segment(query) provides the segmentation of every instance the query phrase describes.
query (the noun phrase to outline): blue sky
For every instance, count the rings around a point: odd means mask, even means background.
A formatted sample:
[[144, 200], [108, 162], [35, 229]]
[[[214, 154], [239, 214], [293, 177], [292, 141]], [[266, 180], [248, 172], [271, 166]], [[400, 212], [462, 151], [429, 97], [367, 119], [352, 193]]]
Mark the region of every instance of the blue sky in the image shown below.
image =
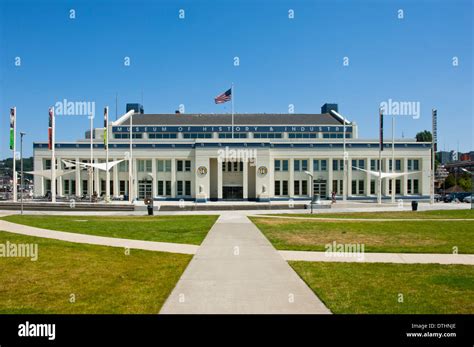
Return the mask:
[[[110, 106], [111, 114], [115, 119], [115, 96], [118, 92], [118, 114], [124, 113], [126, 102], [143, 102], [146, 113], [171, 113], [183, 103], [187, 113], [230, 112], [230, 103], [215, 106], [212, 98], [235, 83], [235, 112], [288, 113], [288, 104], [293, 104], [297, 113], [319, 113], [324, 102], [338, 102], [340, 112], [359, 124], [359, 138], [377, 138], [377, 107], [386, 100], [421, 102], [421, 116], [418, 120], [404, 115], [397, 118], [396, 137], [412, 138], [419, 131], [431, 128], [431, 108], [438, 108], [439, 149], [448, 149], [472, 150], [473, 136], [473, 6], [471, 0], [389, 1], [258, 1], [42, 1], [0, 0], [0, 158], [11, 156], [8, 146], [8, 113], [11, 106], [17, 106], [17, 130], [26, 132], [25, 155], [32, 154], [32, 141], [47, 141], [47, 109], [59, 100], [95, 101], [98, 114], [106, 104]], [[57, 141], [72, 141], [83, 137], [89, 121], [85, 116], [57, 116]], [[185, 19], [179, 19], [179, 9], [185, 9]], [[386, 135], [390, 136], [390, 121], [386, 121]], [[404, 19], [398, 19], [398, 9], [404, 10]], [[294, 19], [287, 18], [289, 9], [294, 10]], [[15, 66], [15, 57], [21, 57], [21, 66]], [[130, 57], [130, 66], [124, 66], [124, 57]], [[240, 57], [240, 66], [234, 66], [234, 57]], [[349, 57], [349, 66], [343, 66], [343, 57]], [[69, 18], [71, 8], [75, 10], [76, 19]], [[97, 117], [95, 125], [101, 127], [101, 117]], [[457, 57], [459, 64], [453, 67], [453, 57]]]

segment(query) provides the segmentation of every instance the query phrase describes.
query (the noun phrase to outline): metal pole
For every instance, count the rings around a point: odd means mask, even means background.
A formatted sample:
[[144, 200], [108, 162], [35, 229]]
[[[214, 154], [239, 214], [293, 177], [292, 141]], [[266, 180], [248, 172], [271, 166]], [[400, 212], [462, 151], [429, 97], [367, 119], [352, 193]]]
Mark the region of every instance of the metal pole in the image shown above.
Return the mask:
[[13, 160], [12, 167], [13, 191], [13, 201], [17, 203], [17, 184], [16, 163], [16, 107], [13, 107], [14, 116], [13, 139]]
[[312, 188], [311, 186], [312, 191], [311, 198], [311, 214], [313, 214], [313, 209], [314, 193], [314, 178], [315, 177], [311, 176], [311, 182]]
[[348, 193], [347, 170], [347, 161], [348, 157], [346, 151], [346, 119], [344, 116], [343, 121], [343, 202], [346, 202]]
[[92, 167], [93, 161], [93, 116], [91, 115], [89, 116], [90, 120], [90, 162], [91, 166], [89, 168], [89, 190], [90, 202], [92, 202], [93, 181], [93, 165]]
[[129, 141], [130, 146], [129, 151], [129, 202], [132, 203], [133, 201], [132, 195], [133, 195], [132, 169], [133, 157], [132, 153], [133, 149], [133, 141], [132, 143], [133, 134], [132, 130], [133, 124], [133, 114], [131, 114], [130, 117]]
[[[392, 171], [392, 175], [395, 171], [395, 150], [394, 135], [395, 121], [395, 117], [396, 116], [392, 115]], [[395, 203], [395, 187], [396, 179], [394, 178], [392, 178], [392, 183], [391, 202], [394, 203]]]
[[382, 166], [382, 156], [383, 136], [383, 125], [382, 127], [383, 119], [383, 115], [380, 108], [379, 112], [380, 122], [379, 136], [380, 136], [379, 142], [380, 140], [379, 147], [379, 159], [378, 163], [379, 169], [379, 176], [377, 182], [378, 182], [378, 186], [377, 203], [380, 204], [382, 203], [382, 174], [381, 176], [382, 170], [381, 172]]
[[232, 140], [234, 137], [234, 86], [232, 82], [231, 87], [231, 101], [232, 119]]
[[109, 202], [110, 198], [110, 176], [108, 162], [109, 164], [109, 126], [108, 117], [109, 107], [107, 106], [104, 111], [105, 111], [105, 116], [104, 114], [105, 120], [105, 133], [106, 139], [105, 143], [106, 151], [106, 199], [105, 197], [106, 202]]
[[52, 116], [52, 136], [51, 134], [52, 142], [52, 146], [51, 173], [51, 187], [52, 203], [56, 203], [56, 168], [55, 147], [55, 119], [54, 108], [51, 108]]
[[21, 179], [20, 183], [21, 205], [21, 214], [23, 214], [23, 199], [24, 179], [23, 160], [23, 136], [27, 133], [21, 132], [20, 133], [20, 161]]

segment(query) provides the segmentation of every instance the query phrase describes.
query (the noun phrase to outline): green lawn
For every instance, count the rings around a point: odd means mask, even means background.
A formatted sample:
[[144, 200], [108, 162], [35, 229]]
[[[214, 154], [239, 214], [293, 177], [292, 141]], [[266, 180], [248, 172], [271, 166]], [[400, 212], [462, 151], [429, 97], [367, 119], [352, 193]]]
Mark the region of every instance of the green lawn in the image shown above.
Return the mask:
[[298, 214], [279, 214], [274, 216], [297, 217], [324, 218], [352, 218], [375, 219], [447, 219], [451, 218], [464, 219], [474, 219], [474, 210], [468, 209], [461, 210], [443, 210], [421, 211], [414, 212], [412, 211], [405, 211], [387, 212], [383, 211], [379, 212], [371, 212], [331, 213]]
[[[0, 231], [0, 244], [13, 243], [38, 243], [39, 260], [33, 261], [29, 258], [0, 257], [0, 314], [9, 313], [73, 313], [142, 313], [157, 314], [191, 259], [190, 255], [135, 250], [131, 249], [129, 255], [121, 248], [70, 243], [61, 241], [19, 235]], [[75, 303], [70, 302], [72, 293], [75, 297]]]
[[214, 215], [165, 216], [62, 216], [40, 215], [12, 215], [1, 218], [11, 222], [46, 229], [120, 238], [190, 244], [199, 245], [205, 237], [212, 226], [219, 216]]
[[[410, 264], [331, 263], [303, 262], [289, 262], [293, 268], [312, 289], [333, 313], [359, 314], [364, 313], [383, 314], [387, 313], [396, 314], [474, 314], [474, 266], [464, 265]], [[404, 302], [399, 302], [400, 297]]]
[[251, 217], [251, 219], [277, 249], [286, 250], [325, 251], [325, 245], [335, 241], [340, 244], [364, 244], [365, 252], [391, 252], [414, 253], [453, 253], [453, 247], [457, 247], [458, 253], [474, 254], [474, 223], [470, 221], [376, 221], [326, 220], [281, 219], [275, 218]]

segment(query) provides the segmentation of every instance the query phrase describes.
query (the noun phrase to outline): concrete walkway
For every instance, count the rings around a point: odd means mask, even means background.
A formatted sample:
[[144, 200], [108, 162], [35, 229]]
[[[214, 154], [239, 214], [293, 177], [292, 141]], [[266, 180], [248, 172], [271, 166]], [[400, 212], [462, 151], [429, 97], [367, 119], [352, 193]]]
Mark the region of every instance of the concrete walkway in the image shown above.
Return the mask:
[[97, 236], [92, 235], [57, 231], [32, 227], [0, 220], [0, 230], [24, 235], [40, 237], [65, 241], [79, 243], [116, 247], [154, 251], [168, 252], [186, 254], [195, 254], [199, 246], [194, 245], [160, 242], [135, 240]]
[[470, 254], [432, 254], [398, 253], [366, 253], [341, 256], [343, 254], [308, 251], [278, 251], [286, 261], [303, 261], [326, 262], [345, 262], [378, 263], [391, 263], [414, 264], [427, 264], [431, 263], [444, 264], [455, 264], [474, 265], [474, 255]]
[[169, 314], [186, 313], [236, 313], [240, 314], [251, 313], [287, 313], [291, 314], [306, 313], [331, 313], [312, 291], [291, 268], [261, 233], [244, 215], [227, 213], [221, 215], [211, 230], [162, 308], [161, 313]]

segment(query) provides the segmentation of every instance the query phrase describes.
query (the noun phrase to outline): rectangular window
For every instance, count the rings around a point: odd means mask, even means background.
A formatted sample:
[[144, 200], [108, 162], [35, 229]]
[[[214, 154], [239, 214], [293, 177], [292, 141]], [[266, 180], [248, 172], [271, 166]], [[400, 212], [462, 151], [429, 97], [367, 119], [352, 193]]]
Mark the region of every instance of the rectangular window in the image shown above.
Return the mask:
[[178, 172], [182, 172], [183, 170], [183, 162], [182, 160], [178, 160], [177, 163], [177, 170]]
[[356, 180], [352, 180], [352, 190], [351, 190], [353, 195], [356, 195], [357, 193], [357, 182]]
[[82, 188], [83, 194], [88, 194], [88, 180], [83, 180], [82, 183]]
[[239, 162], [239, 169], [242, 173], [243, 171], [243, 162]]
[[294, 160], [294, 171], [300, 171], [300, 160]]
[[409, 179], [407, 181], [407, 193], [409, 194], [413, 194], [412, 187], [412, 181], [413, 180]]
[[413, 182], [413, 194], [419, 194], [419, 181], [418, 179], [414, 179]]
[[364, 182], [363, 180], [359, 180], [358, 193], [359, 195], [363, 195], [364, 193]]
[[171, 172], [171, 160], [165, 160], [165, 172]]
[[151, 172], [152, 170], [152, 161], [150, 160], [138, 160], [138, 171], [141, 172]]
[[300, 182], [299, 180], [295, 180], [294, 183], [294, 195], [300, 195], [300, 191], [299, 190], [300, 186]]
[[333, 171], [337, 171], [339, 170], [338, 166], [339, 162], [339, 160], [333, 160]]
[[338, 182], [337, 180], [333, 180], [332, 185], [332, 192], [336, 192], [337, 194], [338, 190]]
[[162, 181], [158, 181], [158, 195], [161, 196], [165, 195], [164, 192], [164, 182]]
[[183, 196], [183, 181], [177, 181], [177, 196]]
[[288, 160], [282, 160], [282, 171], [288, 171]]
[[276, 180], [275, 183], [274, 188], [275, 192], [275, 196], [279, 196], [281, 195], [280, 188], [280, 181]]
[[121, 162], [118, 165], [118, 171], [121, 172], [128, 172], [129, 161], [127, 160], [125, 160]]
[[313, 160], [313, 171], [320, 171], [319, 160]]
[[167, 196], [171, 196], [171, 181], [166, 181], [165, 185], [166, 187], [166, 194]]
[[401, 171], [401, 161], [400, 159], [396, 159], [395, 162], [395, 170], [397, 171]]
[[322, 160], [320, 161], [321, 165], [321, 171], [326, 171], [327, 169], [327, 160]]
[[282, 195], [287, 196], [288, 194], [288, 181], [284, 180], [286, 181], [282, 181]]
[[279, 160], [275, 160], [274, 163], [275, 167], [275, 171], [281, 171], [281, 161]]
[[164, 172], [164, 161], [162, 160], [157, 160], [157, 171], [160, 172]]
[[363, 160], [359, 160], [358, 163], [358, 167], [361, 169], [365, 169], [365, 161]]
[[415, 171], [419, 170], [419, 160], [413, 160], [413, 170]]
[[126, 181], [124, 180], [120, 180], [119, 185], [119, 194], [121, 195], [125, 195], [126, 191]]
[[401, 181], [402, 180], [398, 179], [396, 181], [396, 187], [395, 194], [401, 194]]
[[190, 160], [186, 160], [185, 163], [185, 170], [186, 172], [190, 172], [191, 170], [191, 162]]
[[307, 183], [309, 183], [305, 180], [303, 180], [302, 182], [301, 180], [301, 184], [302, 192], [301, 190], [302, 195], [308, 195]]
[[302, 160], [301, 163], [301, 167], [302, 171], [307, 171], [308, 169], [308, 161], [306, 160]]
[[238, 172], [238, 162], [236, 161], [234, 162], [233, 163], [233, 170], [234, 172]]
[[371, 180], [370, 185], [370, 194], [374, 195], [375, 193], [376, 195], [376, 189], [375, 180]]
[[185, 181], [185, 195], [187, 196], [191, 196], [191, 181]]

